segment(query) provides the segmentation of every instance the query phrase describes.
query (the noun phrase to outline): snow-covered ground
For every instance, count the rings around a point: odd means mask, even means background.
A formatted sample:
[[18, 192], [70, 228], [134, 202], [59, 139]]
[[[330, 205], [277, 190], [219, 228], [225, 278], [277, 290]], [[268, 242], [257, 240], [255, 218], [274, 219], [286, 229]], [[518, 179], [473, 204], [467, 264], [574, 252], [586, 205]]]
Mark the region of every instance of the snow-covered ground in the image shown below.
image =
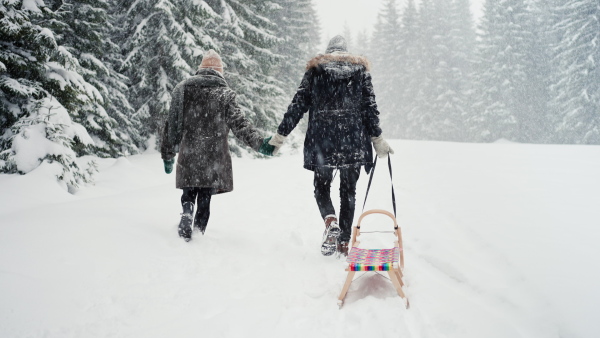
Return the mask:
[[[234, 159], [235, 191], [214, 197], [207, 233], [187, 243], [177, 237], [181, 193], [174, 188], [175, 175], [165, 175], [160, 157], [155, 151], [128, 158], [98, 160], [100, 172], [96, 176], [96, 184], [71, 195], [55, 182], [52, 166], [44, 165], [25, 176], [0, 174], [0, 337], [415, 337], [506, 338], [599, 337], [600, 275], [600, 146], [549, 146], [502, 143], [492, 144], [464, 144], [433, 142], [391, 141], [399, 222], [403, 230], [406, 257], [405, 278], [411, 308], [407, 311], [388, 280], [372, 272], [355, 279], [341, 311], [335, 303], [346, 275], [343, 261], [319, 255], [322, 226], [312, 194], [312, 174], [303, 168], [300, 154], [288, 154], [268, 160]], [[379, 164], [366, 208], [391, 209], [388, 168]], [[383, 230], [391, 224], [383, 216], [366, 217], [365, 228]], [[390, 234], [364, 234], [366, 242], [384, 246], [392, 242]], [[368, 176], [363, 173], [358, 186], [356, 217], [360, 215]]]

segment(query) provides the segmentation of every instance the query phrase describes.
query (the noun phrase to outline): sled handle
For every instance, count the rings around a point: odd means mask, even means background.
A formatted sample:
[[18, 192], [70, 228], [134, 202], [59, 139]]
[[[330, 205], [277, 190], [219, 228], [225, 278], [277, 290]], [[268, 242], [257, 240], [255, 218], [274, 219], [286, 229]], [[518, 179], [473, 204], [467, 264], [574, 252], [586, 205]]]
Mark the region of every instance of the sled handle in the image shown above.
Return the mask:
[[385, 210], [379, 209], [371, 209], [361, 214], [361, 215], [358, 220], [356, 228], [360, 229], [361, 222], [364, 217], [371, 214], [381, 214], [386, 215], [392, 219], [394, 223], [394, 229], [398, 229], [397, 221], [393, 214]]

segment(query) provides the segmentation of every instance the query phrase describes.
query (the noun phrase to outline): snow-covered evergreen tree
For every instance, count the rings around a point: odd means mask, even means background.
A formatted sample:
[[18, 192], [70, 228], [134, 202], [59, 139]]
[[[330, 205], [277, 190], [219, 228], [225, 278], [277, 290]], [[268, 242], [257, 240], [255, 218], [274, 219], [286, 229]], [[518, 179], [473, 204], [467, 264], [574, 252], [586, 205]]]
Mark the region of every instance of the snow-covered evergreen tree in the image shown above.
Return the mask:
[[111, 26], [106, 12], [108, 5], [105, 0], [87, 0], [83, 1], [63, 0], [47, 0], [46, 4], [54, 11], [54, 17], [50, 22], [50, 26], [57, 37], [57, 43], [68, 52], [73, 63], [71, 67], [96, 89], [91, 95], [74, 110], [70, 111], [75, 121], [83, 125], [95, 141], [91, 149], [78, 149], [79, 154], [92, 154], [103, 157], [114, 157], [136, 153], [142, 141], [137, 130], [142, 126], [133, 116], [133, 112], [124, 95], [126, 89], [123, 76], [112, 69], [111, 64], [107, 62], [112, 54], [120, 53], [118, 47], [108, 39]]
[[71, 190], [77, 188], [79, 184], [90, 181], [94, 168], [85, 170], [78, 165], [75, 159], [76, 155], [73, 149], [77, 147], [88, 147], [94, 143], [83, 126], [72, 120], [69, 110], [73, 110], [83, 102], [97, 93], [72, 67], [74, 61], [63, 47], [59, 46], [51, 30], [36, 23], [47, 23], [55, 18], [54, 13], [41, 0], [24, 2], [0, 0], [1, 21], [0, 36], [0, 114], [1, 131], [0, 142], [0, 171], [10, 173], [28, 173], [44, 162], [56, 167], [56, 177]]
[[361, 55], [363, 55], [369, 57], [369, 52], [370, 46], [369, 35], [367, 31], [366, 30], [362, 30], [358, 32], [357, 32], [356, 36], [354, 49], [354, 53]]
[[[0, 128], [4, 131], [18, 121], [34, 105], [36, 101], [44, 97], [45, 93], [42, 84], [45, 74], [44, 62], [46, 50], [55, 47], [55, 42], [51, 32], [31, 23], [30, 18], [31, 10], [22, 8], [22, 2], [3, 0], [0, 3], [0, 104]], [[36, 7], [36, 11], [42, 11]], [[5, 145], [2, 150], [6, 149]]]
[[397, 111], [392, 114], [388, 114], [384, 121], [384, 125], [386, 132], [390, 137], [397, 138], [406, 138], [409, 134], [409, 127], [408, 116], [415, 106], [414, 100], [419, 90], [416, 79], [418, 78], [418, 70], [420, 65], [419, 34], [417, 24], [418, 15], [414, 0], [408, 0], [401, 17], [401, 28], [398, 34], [398, 49], [397, 53], [398, 71], [392, 82], [394, 86], [398, 91], [394, 98], [397, 102], [396, 107]]
[[448, 45], [450, 38], [449, 5], [445, 1], [429, 0], [423, 0], [420, 6], [418, 25], [420, 33], [418, 41], [419, 45], [420, 59], [419, 67], [415, 76], [416, 85], [419, 90], [414, 97], [415, 104], [408, 116], [409, 137], [419, 139], [446, 139], [448, 134], [456, 133], [456, 123], [453, 115], [448, 113], [453, 111], [444, 105], [453, 93], [449, 83], [450, 75], [450, 68], [448, 62], [448, 57], [452, 48]]
[[[420, 40], [422, 59], [417, 77], [423, 79], [419, 85], [420, 91], [416, 96], [417, 100], [416, 107], [411, 115], [412, 128], [413, 132], [423, 128], [417, 135], [430, 139], [458, 141], [466, 139], [464, 121], [466, 113], [470, 104], [466, 98], [470, 80], [470, 74], [472, 66], [473, 33], [472, 19], [467, 1], [451, 1], [434, 0], [430, 2], [423, 2], [419, 22], [421, 34]], [[416, 118], [419, 123], [414, 124]]]
[[[171, 91], [176, 84], [194, 74], [205, 50], [214, 49], [223, 57], [225, 78], [237, 95], [237, 100], [244, 114], [260, 128], [272, 133], [275, 128], [282, 110], [280, 97], [285, 94], [282, 82], [270, 75], [282, 57], [271, 50], [282, 40], [276, 36], [276, 25], [269, 17], [273, 12], [282, 9], [277, 3], [270, 1], [246, 0], [129, 0], [115, 8], [115, 13], [121, 13], [119, 20], [120, 29], [114, 39], [123, 42], [122, 46], [125, 52], [125, 58], [121, 69], [131, 80], [130, 101], [136, 110], [136, 115], [145, 119], [145, 136], [157, 132], [170, 105]], [[232, 139], [232, 150], [239, 153], [236, 140]]]
[[[277, 3], [270, 1], [248, 0], [244, 1], [230, 0], [206, 0], [220, 18], [214, 30], [220, 53], [225, 65], [225, 77], [231, 87], [237, 94], [237, 101], [244, 115], [252, 120], [254, 124], [266, 134], [272, 134], [278, 125], [285, 107], [281, 97], [285, 96], [284, 83], [271, 74], [276, 70], [278, 63], [282, 61], [282, 56], [272, 51], [276, 45], [284, 40], [276, 36], [276, 26], [274, 21], [270, 19], [281, 8]], [[231, 150], [238, 154], [241, 146], [235, 138], [231, 138]]]
[[317, 50], [320, 41], [318, 17], [313, 6], [312, 0], [278, 0], [279, 10], [273, 12], [270, 16], [276, 25], [276, 34], [283, 39], [276, 45], [274, 49], [276, 53], [282, 56], [282, 59], [278, 61], [273, 73], [282, 83], [286, 91], [286, 96], [284, 100], [287, 104], [292, 99], [306, 69], [306, 62], [320, 51]]
[[396, 0], [385, 0], [382, 8], [378, 16], [373, 36], [370, 55], [372, 64], [373, 85], [377, 96], [377, 101], [382, 120], [386, 121], [384, 125], [392, 127], [396, 116], [399, 112], [398, 94], [401, 89], [396, 86], [398, 85], [397, 78], [401, 75], [399, 52], [400, 19], [397, 6]]
[[544, 89], [538, 94], [541, 107], [544, 111], [544, 129], [539, 138], [539, 142], [552, 143], [561, 143], [565, 142], [556, 130], [561, 121], [558, 107], [554, 102], [555, 95], [552, 91], [555, 83], [559, 81], [561, 76], [558, 71], [560, 67], [555, 62], [555, 56], [558, 51], [562, 32], [556, 29], [557, 25], [562, 19], [558, 9], [564, 0], [530, 0], [529, 4], [531, 15], [534, 19], [536, 24], [534, 28], [536, 36], [534, 55], [535, 55], [536, 73], [540, 80], [540, 89]]
[[171, 93], [176, 84], [192, 75], [201, 61], [203, 51], [210, 49], [220, 50], [207, 27], [216, 25], [219, 16], [205, 1], [173, 0], [126, 0], [118, 3], [111, 9], [118, 23], [113, 40], [120, 42], [125, 57], [120, 69], [130, 80], [129, 101], [135, 110], [135, 116], [143, 122], [143, 135], [147, 136], [157, 132], [170, 107]]
[[481, 91], [475, 108], [477, 112], [472, 116], [471, 125], [481, 132], [480, 140], [489, 141], [501, 138], [527, 142], [536, 142], [544, 132], [545, 118], [544, 106], [539, 102], [540, 93], [543, 93], [543, 84], [536, 71], [536, 36], [534, 27], [536, 23], [523, 0], [504, 0], [486, 3], [484, 16], [481, 22], [480, 53], [481, 59], [478, 87]]
[[471, 112], [471, 99], [473, 95], [473, 82], [474, 70], [476, 63], [476, 35], [474, 22], [469, 0], [453, 0], [450, 4], [450, 11], [448, 15], [450, 23], [449, 40], [450, 52], [448, 56], [449, 72], [449, 87], [452, 91], [452, 95], [447, 97], [446, 105], [453, 108], [448, 113], [453, 115], [453, 119], [456, 126], [455, 132], [446, 136], [447, 140], [462, 141], [466, 141], [470, 140], [469, 131], [466, 122]]
[[559, 123], [556, 129], [562, 142], [582, 144], [600, 144], [600, 6], [597, 0], [569, 0], [563, 2], [556, 10], [557, 17], [562, 19], [556, 23], [555, 32], [559, 34], [561, 40], [556, 49], [555, 64], [556, 69], [555, 84], [553, 88], [553, 102], [559, 113]]
[[350, 53], [356, 53], [355, 49], [354, 36], [347, 21], [344, 24], [343, 28], [342, 35], [346, 41], [347, 48]]

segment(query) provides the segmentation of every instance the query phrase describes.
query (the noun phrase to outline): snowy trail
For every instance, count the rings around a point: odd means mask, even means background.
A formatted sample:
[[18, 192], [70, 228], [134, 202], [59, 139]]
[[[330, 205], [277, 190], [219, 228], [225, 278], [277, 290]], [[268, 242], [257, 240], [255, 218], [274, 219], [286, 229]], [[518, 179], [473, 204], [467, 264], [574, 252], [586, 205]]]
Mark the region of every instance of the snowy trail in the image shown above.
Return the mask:
[[[430, 142], [391, 141], [396, 153], [393, 160], [399, 223], [403, 229], [406, 258], [405, 280], [412, 307], [407, 311], [388, 280], [374, 273], [358, 274], [340, 311], [335, 302], [346, 276], [343, 261], [320, 255], [319, 247], [322, 228], [312, 193], [312, 173], [301, 168], [301, 155], [288, 155], [268, 160], [234, 159], [235, 192], [214, 197], [207, 233], [185, 244], [177, 235], [180, 192], [174, 188], [174, 175], [164, 175], [158, 154], [149, 153], [125, 159], [101, 160], [96, 186], [83, 189], [74, 196], [47, 182], [49, 173], [43, 167], [27, 176], [0, 175], [0, 337], [253, 337], [455, 337], [589, 337], [600, 332], [600, 326], [590, 319], [600, 297], [593, 287], [600, 279], [595, 269], [600, 250], [593, 245], [600, 235], [592, 230], [599, 214], [586, 191], [599, 191], [600, 181], [593, 179], [600, 168], [599, 147], [570, 148], [516, 145], [472, 145]], [[379, 165], [366, 208], [392, 209], [387, 166]], [[392, 242], [390, 234], [364, 234], [363, 245], [386, 246]], [[583, 285], [564, 278], [547, 279], [554, 271], [574, 271], [588, 278]], [[363, 224], [371, 230], [389, 230], [389, 219], [374, 216]], [[364, 171], [358, 185], [356, 219], [360, 214], [368, 177]], [[565, 237], [560, 231], [567, 216], [555, 210], [568, 211], [572, 232]], [[552, 290], [559, 287], [570, 292], [569, 299], [552, 297]], [[559, 241], [568, 246], [560, 257], [550, 251]], [[578, 301], [578, 310], [560, 310]]]

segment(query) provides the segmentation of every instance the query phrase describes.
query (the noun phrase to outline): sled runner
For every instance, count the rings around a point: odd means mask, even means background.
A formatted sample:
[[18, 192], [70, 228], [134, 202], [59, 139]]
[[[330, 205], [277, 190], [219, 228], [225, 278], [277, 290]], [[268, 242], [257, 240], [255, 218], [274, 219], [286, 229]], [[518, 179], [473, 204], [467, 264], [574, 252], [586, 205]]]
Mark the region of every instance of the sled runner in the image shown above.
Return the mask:
[[[404, 285], [403, 281], [404, 257], [401, 230], [397, 223], [395, 215], [396, 210], [394, 190], [392, 184], [392, 198], [394, 209], [394, 214], [384, 210], [378, 209], [369, 210], [361, 214], [356, 225], [353, 230], [351, 245], [346, 261], [348, 265], [346, 269], [348, 273], [346, 280], [338, 299], [338, 306], [341, 308], [348, 290], [357, 271], [386, 271], [399, 296], [404, 299], [406, 308], [409, 309], [409, 302], [402, 288]], [[394, 241], [394, 247], [389, 249], [363, 249], [359, 248], [360, 242], [356, 240], [361, 234], [361, 223], [364, 217], [372, 214], [382, 214], [387, 216], [393, 220], [394, 234], [396, 238]], [[365, 199], [365, 205], [371, 183], [377, 159], [375, 159], [370, 178]], [[388, 155], [390, 174], [392, 177], [391, 162]]]

